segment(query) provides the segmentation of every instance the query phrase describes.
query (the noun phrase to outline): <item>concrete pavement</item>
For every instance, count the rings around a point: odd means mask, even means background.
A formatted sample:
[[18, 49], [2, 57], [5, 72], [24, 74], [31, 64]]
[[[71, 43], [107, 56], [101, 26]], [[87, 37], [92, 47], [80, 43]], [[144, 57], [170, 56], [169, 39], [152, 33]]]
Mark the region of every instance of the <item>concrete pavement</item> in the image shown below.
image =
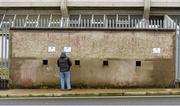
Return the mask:
[[6, 98], [11, 97], [9, 98], [16, 97], [14, 98], [19, 97], [98, 97], [109, 96], [107, 97], [114, 96], [123, 96], [121, 97], [130, 96], [168, 96], [175, 95], [180, 96], [180, 89], [166, 89], [158, 88], [150, 89], [137, 88], [133, 89], [73, 89], [70, 91], [62, 91], [58, 89], [14, 89], [4, 90], [0, 90], [0, 97], [2, 98]]

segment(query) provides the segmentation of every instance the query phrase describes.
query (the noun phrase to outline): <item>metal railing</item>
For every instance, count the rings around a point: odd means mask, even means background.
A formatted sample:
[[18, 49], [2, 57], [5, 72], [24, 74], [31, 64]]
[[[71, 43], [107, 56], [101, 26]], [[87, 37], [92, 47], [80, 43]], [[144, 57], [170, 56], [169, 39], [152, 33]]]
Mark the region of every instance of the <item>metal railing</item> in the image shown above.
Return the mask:
[[118, 15], [120, 14], [109, 15], [103, 14], [105, 15], [93, 15], [95, 14], [89, 15], [81, 15], [83, 14], [75, 15], [71, 15], [68, 17], [62, 17], [58, 14], [26, 14], [22, 15], [14, 14], [13, 15], [1, 14], [0, 23], [0, 27], [4, 26], [3, 25], [3, 24], [7, 24], [8, 27], [33, 28], [98, 28], [107, 28], [111, 29], [115, 28], [120, 29], [145, 29], [175, 29], [178, 21], [173, 21], [169, 20], [166, 16], [164, 19], [152, 19], [148, 20], [142, 19], [142, 17], [141, 16], [127, 15]]
[[165, 20], [140, 20], [136, 19], [124, 20], [106, 19], [107, 20], [95, 19], [79, 19], [81, 20], [73, 19], [58, 19], [49, 21], [48, 19], [30, 20], [21, 19], [17, 19], [17, 20], [12, 21], [14, 22], [9, 21], [9, 23], [6, 22], [6, 24], [11, 24], [12, 25], [8, 27], [25, 28], [106, 28], [113, 29], [111, 28], [124, 29], [145, 29], [176, 29], [178, 24], [173, 21]]

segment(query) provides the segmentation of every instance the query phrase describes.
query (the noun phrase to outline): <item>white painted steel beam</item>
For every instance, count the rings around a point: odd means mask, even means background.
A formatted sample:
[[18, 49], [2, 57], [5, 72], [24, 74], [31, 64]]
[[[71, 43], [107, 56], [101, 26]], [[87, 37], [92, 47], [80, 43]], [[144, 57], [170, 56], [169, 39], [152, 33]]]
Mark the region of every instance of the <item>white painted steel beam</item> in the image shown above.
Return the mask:
[[144, 13], [143, 18], [145, 19], [149, 19], [150, 10], [150, 6], [151, 0], [144, 0]]

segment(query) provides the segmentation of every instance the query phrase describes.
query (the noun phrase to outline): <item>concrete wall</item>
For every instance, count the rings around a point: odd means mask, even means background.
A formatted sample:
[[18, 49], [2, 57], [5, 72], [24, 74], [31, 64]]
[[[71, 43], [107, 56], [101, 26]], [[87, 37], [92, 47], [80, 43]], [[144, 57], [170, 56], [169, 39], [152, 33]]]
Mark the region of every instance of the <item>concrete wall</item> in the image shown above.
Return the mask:
[[[90, 30], [24, 30], [15, 30], [11, 30], [11, 49], [10, 47], [11, 54], [10, 58], [11, 58], [10, 76], [13, 85], [24, 86], [29, 87], [34, 86], [47, 85], [51, 86], [58, 85], [59, 81], [59, 71], [56, 65], [56, 61], [59, 56], [61, 50], [64, 46], [68, 46], [72, 47], [72, 52], [67, 55], [71, 57], [73, 64], [71, 71], [71, 78], [73, 86], [104, 87], [115, 87], [124, 86], [131, 87], [129, 86], [144, 87], [150, 86], [157, 87], [168, 87], [173, 86], [175, 77], [175, 31], [154, 31], [150, 30], [144, 31], [136, 31], [128, 30], [130, 31]], [[48, 46], [52, 46], [56, 47], [56, 53], [48, 53]], [[153, 48], [161, 48], [161, 53], [153, 53]], [[49, 63], [48, 65], [43, 65], [42, 62], [43, 59], [48, 59]], [[74, 60], [80, 60], [80, 66], [74, 65]], [[103, 60], [108, 60], [109, 64], [108, 66], [103, 66]], [[141, 66], [136, 66], [136, 61], [141, 61]]]
[[[144, 5], [144, 0], [68, 0], [67, 2], [67, 6], [70, 7], [143, 7]], [[0, 7], [50, 7], [48, 6], [55, 7], [59, 7], [61, 2], [64, 0], [1, 0], [0, 3]], [[150, 0], [151, 2], [151, 6], [154, 7], [179, 7], [180, 5], [180, 1], [178, 0]]]

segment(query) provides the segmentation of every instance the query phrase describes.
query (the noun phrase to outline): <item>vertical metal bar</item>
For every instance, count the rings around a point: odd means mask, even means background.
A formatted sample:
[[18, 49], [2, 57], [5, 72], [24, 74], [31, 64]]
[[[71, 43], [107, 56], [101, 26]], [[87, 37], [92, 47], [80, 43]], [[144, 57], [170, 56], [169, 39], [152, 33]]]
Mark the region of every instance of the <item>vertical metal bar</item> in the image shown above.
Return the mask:
[[94, 22], [93, 27], [97, 27], [97, 19], [94, 19]]
[[75, 21], [77, 20], [74, 19], [68, 20], [69, 22], [69, 28], [70, 26], [74, 28], [75, 26], [76, 28], [76, 24]]
[[59, 20], [58, 22], [57, 19], [53, 19], [52, 27], [56, 27], [56, 25], [60, 27], [62, 26], [58, 25], [58, 23], [56, 23], [61, 21]]
[[44, 18], [43, 21], [43, 27], [45, 27], [46, 20]]
[[135, 30], [137, 28], [136, 23], [137, 25], [137, 20], [136, 18], [134, 22], [135, 24]]
[[120, 20], [121, 28], [124, 28], [124, 19], [122, 19]]
[[93, 27], [94, 19], [94, 13], [91, 18], [91, 26], [89, 27]]
[[68, 28], [70, 24], [70, 18], [65, 18], [64, 22], [65, 20], [65, 27]]
[[30, 20], [29, 19], [25, 22], [26, 26], [23, 27], [28, 27], [30, 24]]
[[4, 14], [1, 21], [0, 25], [0, 29], [2, 26], [5, 18], [5, 14]]
[[[61, 20], [62, 19], [57, 20], [59, 19], [52, 19], [54, 20], [52, 24], [52, 27], [57, 27], [55, 26], [61, 27], [61, 23], [62, 25]], [[58, 23], [59, 21], [59, 25]]]
[[157, 28], [157, 20], [155, 18], [154, 22], [156, 22], [154, 24], [156, 30]]
[[83, 22], [82, 28], [83, 26], [83, 28], [87, 28], [87, 24], [86, 19], [81, 19]]
[[146, 29], [146, 25], [147, 21], [145, 20], [143, 20], [142, 25], [143, 23], [142, 27], [145, 29]]
[[10, 32], [8, 35], [8, 30], [10, 29], [6, 28], [6, 33], [7, 35], [6, 39], [7, 37], [6, 41], [7, 39], [7, 74], [6, 87], [8, 87], [8, 81], [10, 76], [9, 75], [10, 66], [9, 61], [9, 56], [10, 44], [9, 46], [10, 40], [9, 41], [10, 37]]
[[87, 20], [87, 28], [89, 28], [89, 19], [85, 19]]
[[20, 22], [20, 19], [16, 19], [14, 22], [14, 27], [19, 27], [20, 25], [19, 26]]
[[3, 46], [4, 42], [4, 39], [3, 41], [4, 37], [5, 30], [4, 27], [5, 27], [3, 23], [2, 25], [3, 29], [2, 31], [1, 42], [1, 65], [3, 68], [4, 64], [4, 57], [3, 59], [4, 52], [4, 44]]
[[28, 22], [30, 23], [26, 24], [29, 26], [27, 27], [31, 27], [32, 21], [32, 19], [28, 19], [27, 23]]
[[22, 25], [22, 19], [18, 19], [18, 27], [22, 27], [23, 23]]
[[103, 19], [103, 26], [105, 29], [106, 25], [106, 18], [107, 18], [106, 14], [104, 14]]
[[[79, 22], [78, 22], [78, 27], [81, 27], [81, 28], [84, 27], [84, 20], [83, 19], [80, 19], [80, 26], [79, 26]], [[78, 21], [79, 21], [79, 20]]]
[[63, 27], [63, 17], [61, 17], [60, 23], [60, 27]]
[[60, 19], [56, 19], [56, 28], [60, 27], [59, 26]]
[[112, 28], [112, 21], [113, 20], [109, 19], [109, 27]]
[[172, 29], [172, 21], [170, 20], [169, 19], [170, 23], [170, 29]]
[[132, 23], [131, 21], [131, 28], [135, 27], [134, 26], [134, 19], [131, 19]]
[[92, 20], [92, 25], [90, 26], [94, 27], [95, 25], [95, 19]]
[[153, 26], [153, 22], [151, 18], [150, 23], [150, 27], [152, 30]]
[[96, 26], [101, 27], [101, 19], [97, 19], [97, 23], [98, 25]]
[[34, 21], [33, 19], [30, 20], [31, 24], [30, 27], [33, 27]]
[[99, 19], [99, 27], [102, 28], [103, 22], [102, 24], [102, 19]]
[[11, 27], [14, 27], [15, 22], [16, 18], [16, 14], [15, 14], [13, 19]]
[[50, 27], [54, 27], [55, 18], [54, 20], [53, 18], [50, 24]]
[[107, 23], [106, 21], [107, 25], [106, 27], [109, 28], [110, 27], [109, 23], [109, 19], [106, 19]]
[[[81, 19], [80, 22], [80, 26], [81, 28], [84, 27], [84, 23], [85, 25], [84, 20], [85, 19]], [[79, 28], [79, 25], [78, 26]]]
[[51, 27], [52, 15], [51, 13], [49, 20], [48, 27]]
[[40, 13], [37, 18], [35, 27], [39, 27], [39, 25]]
[[85, 24], [84, 19], [81, 19], [81, 24], [82, 22], [81, 27], [81, 28], [85, 27]]
[[29, 17], [29, 14], [27, 14], [24, 25], [25, 28]]
[[96, 26], [97, 28], [100, 27], [100, 19], [97, 19], [96, 23], [98, 24]]
[[76, 20], [72, 19], [70, 20], [69, 21], [69, 27], [75, 27], [75, 23], [73, 22]]
[[93, 19], [95, 20], [95, 24], [94, 27], [98, 27], [98, 19]]
[[125, 28], [127, 28], [127, 23], [128, 25], [127, 21], [128, 23], [127, 19], [125, 19], [124, 24], [125, 24]]
[[142, 20], [138, 19], [138, 27], [140, 30], [141, 26], [141, 21]]
[[160, 26], [159, 22], [160, 23], [158, 18], [157, 22], [157, 26], [158, 30]]
[[161, 30], [162, 26], [162, 20], [160, 20], [160, 26], [159, 24]]
[[83, 27], [81, 26], [80, 25], [82, 21], [80, 20], [82, 20], [81, 17], [82, 17], [80, 13], [78, 20], [78, 27]]
[[60, 19], [58, 19], [56, 20], [57, 24], [56, 22], [56, 27], [58, 28], [60, 24]]
[[40, 22], [39, 28], [40, 27], [44, 26], [43, 25], [43, 19], [41, 17]]
[[169, 28], [169, 20], [167, 20], [167, 24], [166, 28]]
[[5, 54], [5, 69], [7, 66], [7, 23], [5, 26], [5, 44], [4, 48]]
[[180, 28], [179, 27], [180, 23], [175, 22], [178, 24], [176, 30], [176, 82], [179, 82], [180, 80], [180, 65], [179, 67], [180, 63], [180, 59], [179, 55], [180, 51]]
[[21, 26], [22, 28], [25, 22], [25, 19], [22, 19], [22, 23]]
[[79, 24], [79, 19], [74, 19], [73, 23], [74, 21], [74, 28], [76, 28], [81, 27], [83, 23], [82, 24], [82, 20], [80, 20], [81, 26], [79, 26], [78, 22]]
[[21, 27], [22, 21], [22, 19], [16, 19], [15, 21], [15, 25], [13, 26], [17, 27]]
[[177, 29], [178, 24], [176, 23], [178, 22], [176, 18], [175, 23], [175, 28]]
[[[79, 21], [78, 23], [79, 20], [77, 19], [76, 18], [74, 22], [75, 24], [75, 28], [76, 28], [80, 27], [78, 25]], [[81, 22], [83, 25], [82, 19]]]
[[70, 19], [72, 20], [68, 20], [69, 26], [70, 27], [76, 27], [75, 21], [77, 20], [74, 19]]
[[137, 19], [137, 26], [138, 30], [140, 26], [139, 22], [140, 23], [139, 19]]
[[139, 20], [139, 28], [143, 28], [143, 21], [141, 20]]
[[130, 28], [130, 19], [131, 19], [129, 14], [128, 17], [128, 28]]
[[116, 27], [118, 27], [118, 22], [119, 18], [118, 20], [118, 14], [116, 14]]
[[56, 19], [58, 20], [57, 23], [57, 27], [61, 27], [61, 19]]

